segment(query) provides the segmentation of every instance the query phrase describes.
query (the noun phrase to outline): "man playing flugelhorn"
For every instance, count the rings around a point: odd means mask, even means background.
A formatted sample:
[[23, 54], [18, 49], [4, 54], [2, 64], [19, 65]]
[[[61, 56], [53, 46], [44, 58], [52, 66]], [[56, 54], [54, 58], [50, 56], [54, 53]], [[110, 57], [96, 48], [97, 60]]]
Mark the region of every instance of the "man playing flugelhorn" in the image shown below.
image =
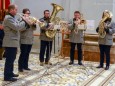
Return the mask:
[[17, 79], [13, 77], [18, 77], [19, 75], [13, 73], [14, 66], [14, 62], [16, 57], [17, 49], [18, 46], [19, 48], [19, 39], [20, 35], [19, 31], [23, 29], [27, 29], [27, 25], [23, 19], [20, 21], [18, 21], [16, 17], [17, 11], [17, 5], [12, 4], [8, 6], [8, 13], [5, 17], [3, 22], [4, 32], [5, 34], [3, 40], [3, 45], [1, 46], [5, 47], [5, 52], [6, 52], [5, 54], [6, 58], [4, 70], [4, 80], [7, 81], [16, 81]]
[[84, 40], [83, 35], [83, 30], [84, 30], [87, 28], [85, 27], [86, 21], [81, 19], [81, 13], [79, 11], [75, 11], [74, 14], [73, 22], [72, 20], [69, 26], [69, 30], [71, 30], [70, 35], [70, 42], [71, 46], [70, 53], [70, 61], [69, 65], [73, 64], [74, 62], [75, 47], [77, 43], [78, 57], [78, 64], [81, 65], [82, 65], [82, 44]]
[[100, 56], [100, 65], [96, 68], [103, 68], [104, 64], [104, 53], [106, 57], [106, 65], [105, 70], [108, 70], [110, 65], [110, 50], [113, 43], [113, 36], [112, 36], [115, 32], [115, 23], [113, 22], [112, 21], [112, 15], [110, 11], [106, 10], [105, 10], [102, 15], [102, 18], [99, 24], [99, 25], [96, 30], [99, 35], [98, 44], [99, 42]]
[[23, 9], [23, 15], [24, 13], [23, 18], [28, 24], [28, 28], [25, 30], [21, 30], [20, 34], [21, 32], [20, 37], [20, 51], [21, 51], [18, 62], [18, 68], [19, 72], [23, 72], [23, 70], [30, 70], [30, 68], [28, 66], [29, 54], [31, 50], [34, 38], [33, 33], [34, 30], [36, 30], [36, 24], [35, 23], [37, 22], [30, 20], [30, 10], [28, 8], [24, 8], [26, 9]]

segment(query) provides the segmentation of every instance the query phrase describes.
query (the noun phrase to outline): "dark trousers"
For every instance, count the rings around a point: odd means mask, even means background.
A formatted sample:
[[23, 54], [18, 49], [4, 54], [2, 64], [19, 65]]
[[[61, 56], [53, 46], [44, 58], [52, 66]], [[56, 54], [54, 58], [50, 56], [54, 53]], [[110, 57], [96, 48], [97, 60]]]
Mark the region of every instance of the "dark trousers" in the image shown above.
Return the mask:
[[99, 45], [100, 51], [100, 66], [103, 66], [104, 60], [104, 55], [106, 55], [106, 66], [109, 66], [110, 64], [110, 51], [111, 45]]
[[74, 62], [75, 47], [76, 45], [77, 44], [78, 57], [78, 61], [79, 63], [82, 59], [82, 43], [70, 43], [71, 44], [70, 55], [70, 61]]
[[50, 59], [52, 48], [52, 41], [45, 41], [41, 40], [40, 53], [40, 57], [39, 55], [40, 59], [39, 57], [40, 61], [40, 62], [44, 62], [44, 56], [46, 50], [46, 57], [45, 62], [48, 62]]
[[12, 77], [13, 73], [14, 62], [16, 57], [17, 49], [16, 47], [7, 47], [5, 48], [6, 54], [6, 58], [4, 70], [4, 78], [6, 78], [7, 79]]
[[28, 66], [29, 54], [31, 50], [32, 46], [30, 43], [30, 45], [28, 44], [21, 44], [20, 49], [21, 51], [18, 62], [18, 68], [19, 70], [28, 68]]

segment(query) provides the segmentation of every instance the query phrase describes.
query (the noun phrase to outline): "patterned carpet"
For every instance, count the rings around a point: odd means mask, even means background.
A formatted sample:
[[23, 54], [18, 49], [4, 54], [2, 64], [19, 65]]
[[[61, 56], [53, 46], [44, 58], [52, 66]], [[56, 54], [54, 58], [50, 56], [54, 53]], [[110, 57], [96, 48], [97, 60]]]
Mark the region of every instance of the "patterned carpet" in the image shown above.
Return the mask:
[[[51, 66], [46, 65], [44, 66], [39, 66], [39, 55], [37, 54], [31, 54], [30, 57], [29, 64], [29, 68], [33, 69], [30, 71], [24, 71], [24, 73], [19, 73], [19, 80], [15, 82], [7, 82], [3, 81], [3, 75], [4, 63], [5, 59], [1, 60], [0, 61], [0, 86], [91, 86], [89, 85], [93, 86], [98, 78], [99, 78], [101, 82], [100, 83], [99, 85], [101, 86], [115, 86], [115, 73], [114, 68], [115, 70], [115, 64], [111, 65], [110, 72], [103, 69], [98, 69], [95, 67], [99, 64], [95, 62], [84, 62], [84, 66], [79, 66], [77, 63], [77, 61], [75, 61], [75, 64], [70, 66], [69, 64], [68, 66], [69, 60], [70, 59], [63, 59], [55, 58], [55, 56], [52, 56], [51, 58], [51, 62], [54, 64]], [[17, 58], [15, 62], [15, 68], [14, 73], [18, 73], [17, 65], [18, 65], [17, 63], [19, 55], [17, 55]], [[105, 77], [102, 81], [101, 75], [103, 78], [107, 71], [108, 72], [107, 75], [109, 77]], [[98, 85], [94, 85], [97, 86], [99, 86]]]

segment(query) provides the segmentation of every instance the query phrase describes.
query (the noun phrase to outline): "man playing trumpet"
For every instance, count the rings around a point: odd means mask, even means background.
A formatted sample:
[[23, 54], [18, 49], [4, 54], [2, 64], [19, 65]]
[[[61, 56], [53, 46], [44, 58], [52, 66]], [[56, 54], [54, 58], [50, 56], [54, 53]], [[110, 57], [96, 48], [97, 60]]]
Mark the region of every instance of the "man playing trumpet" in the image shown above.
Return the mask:
[[[83, 35], [83, 30], [87, 29], [85, 27], [85, 22], [86, 24], [85, 20], [81, 20], [81, 13], [79, 11], [75, 11], [74, 13], [74, 17], [69, 26], [69, 30], [71, 30], [70, 35], [70, 43], [71, 47], [70, 52], [70, 61], [69, 65], [75, 64], [74, 63], [74, 61], [75, 47], [77, 43], [78, 57], [78, 64], [81, 65], [82, 65], [82, 44], [84, 40]], [[82, 27], [83, 24], [84, 27]]]

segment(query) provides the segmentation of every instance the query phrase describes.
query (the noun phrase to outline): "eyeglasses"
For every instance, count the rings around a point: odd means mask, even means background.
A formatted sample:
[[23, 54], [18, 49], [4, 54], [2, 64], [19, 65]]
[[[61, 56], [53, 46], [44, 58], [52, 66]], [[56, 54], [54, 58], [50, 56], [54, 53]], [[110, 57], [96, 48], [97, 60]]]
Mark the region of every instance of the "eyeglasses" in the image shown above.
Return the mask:
[[47, 14], [51, 14], [48, 12], [44, 13]]
[[32, 14], [30, 13], [24, 13], [27, 14]]

